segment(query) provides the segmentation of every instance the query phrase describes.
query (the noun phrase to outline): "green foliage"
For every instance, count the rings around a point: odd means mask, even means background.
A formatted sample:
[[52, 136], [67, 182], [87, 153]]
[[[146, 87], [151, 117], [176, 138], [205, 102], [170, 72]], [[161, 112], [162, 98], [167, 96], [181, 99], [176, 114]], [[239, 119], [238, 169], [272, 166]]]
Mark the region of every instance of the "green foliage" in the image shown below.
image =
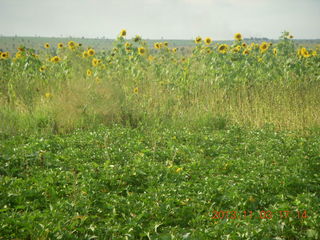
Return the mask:
[[[253, 131], [234, 127], [224, 130], [198, 129], [198, 131], [185, 128], [175, 129], [170, 128], [153, 130], [131, 129], [118, 126], [111, 128], [102, 128], [92, 131], [77, 131], [71, 135], [42, 137], [36, 136], [9, 138], [1, 141], [0, 150], [0, 183], [0, 236], [5, 239], [184, 239], [222, 239], [226, 238], [247, 239], [317, 239], [319, 234], [318, 228], [320, 221], [319, 208], [320, 180], [319, 171], [320, 135], [297, 136], [289, 132], [275, 132], [271, 127]], [[255, 218], [239, 219], [211, 219], [213, 211], [254, 211]], [[274, 213], [272, 219], [258, 219], [259, 211], [270, 211]], [[280, 218], [279, 211], [290, 211], [290, 218]], [[297, 211], [307, 211], [308, 218], [297, 217]]]

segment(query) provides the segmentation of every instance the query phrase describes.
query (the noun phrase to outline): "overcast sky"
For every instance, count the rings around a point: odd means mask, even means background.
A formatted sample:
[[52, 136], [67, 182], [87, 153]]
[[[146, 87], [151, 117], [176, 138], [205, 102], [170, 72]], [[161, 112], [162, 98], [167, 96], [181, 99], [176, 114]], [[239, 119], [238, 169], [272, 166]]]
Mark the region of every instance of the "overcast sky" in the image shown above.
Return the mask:
[[144, 38], [155, 39], [163, 38], [170, 39], [190, 39], [199, 35], [203, 37], [211, 36], [213, 40], [232, 39], [235, 32], [240, 32], [246, 37], [259, 37], [278, 38], [282, 30], [288, 30], [297, 38], [320, 38], [320, 0], [49, 0], [0, 0], [0, 34], [4, 35], [35, 36], [51, 36], [98, 37], [115, 38], [122, 28], [127, 29], [129, 37], [139, 34]]

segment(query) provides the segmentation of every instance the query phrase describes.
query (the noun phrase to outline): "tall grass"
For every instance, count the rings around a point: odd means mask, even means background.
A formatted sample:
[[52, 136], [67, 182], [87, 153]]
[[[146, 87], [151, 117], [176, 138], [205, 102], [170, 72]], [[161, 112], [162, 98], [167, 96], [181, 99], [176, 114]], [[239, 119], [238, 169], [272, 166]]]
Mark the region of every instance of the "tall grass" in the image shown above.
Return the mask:
[[[302, 129], [320, 126], [319, 69], [319, 56], [307, 58], [297, 57], [294, 43], [285, 38], [274, 48], [280, 49], [278, 55], [273, 55], [271, 45], [269, 51], [262, 54], [257, 46], [251, 46], [250, 54], [234, 53], [222, 54], [218, 52], [218, 46], [210, 46], [211, 53], [204, 53], [209, 48], [201, 44], [193, 49], [193, 54], [187, 56], [172, 52], [169, 47], [160, 50], [148, 49], [146, 55], [140, 56], [137, 51], [138, 46], [145, 46], [144, 42], [134, 43], [129, 52], [124, 46], [126, 40], [121, 37], [115, 43], [115, 49], [107, 53], [99, 53], [95, 56], [103, 62], [98, 66], [92, 67], [92, 58], [82, 58], [83, 46], [76, 49], [53, 49], [41, 52], [38, 58], [32, 49], [25, 49], [19, 58], [0, 60], [0, 66], [3, 72], [0, 78], [1, 89], [0, 100], [0, 133], [8, 135], [23, 133], [62, 133], [71, 131], [77, 128], [90, 128], [100, 124], [110, 125], [115, 123], [136, 127], [140, 125], [169, 125], [222, 128], [232, 123], [243, 126], [260, 127], [270, 123], [279, 129]], [[52, 63], [46, 59], [58, 54], [63, 59], [58, 63]], [[94, 72], [92, 76], [85, 75], [88, 68]], [[40, 66], [45, 66], [45, 71], [39, 71]], [[242, 44], [235, 42], [233, 47]], [[154, 56], [153, 61], [149, 56]]]

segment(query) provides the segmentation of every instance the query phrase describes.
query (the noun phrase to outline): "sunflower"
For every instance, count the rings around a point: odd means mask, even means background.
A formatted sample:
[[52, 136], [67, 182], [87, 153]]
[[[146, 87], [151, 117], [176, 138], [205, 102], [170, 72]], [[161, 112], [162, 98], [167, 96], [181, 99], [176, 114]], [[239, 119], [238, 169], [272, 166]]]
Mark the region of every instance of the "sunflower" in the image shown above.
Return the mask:
[[177, 48], [173, 48], [172, 51], [174, 53], [178, 52], [177, 51]]
[[313, 57], [317, 56], [317, 51], [312, 51], [312, 56], [315, 56]]
[[22, 57], [22, 53], [19, 51], [17, 52], [16, 52], [15, 56], [17, 59]]
[[138, 87], [135, 87], [133, 90], [134, 93], [137, 94], [138, 94], [139, 90]]
[[58, 43], [58, 48], [60, 49], [64, 47], [63, 43]]
[[89, 56], [88, 52], [86, 51], [85, 50], [82, 54], [82, 57], [85, 58]]
[[279, 49], [275, 48], [273, 50], [274, 55], [277, 55], [278, 54], [278, 50]]
[[86, 72], [87, 76], [92, 76], [92, 71], [89, 69], [88, 68]]
[[168, 47], [168, 42], [164, 42], [163, 45], [164, 47]]
[[56, 63], [60, 61], [61, 59], [61, 58], [57, 56], [53, 56], [55, 57], [52, 57], [50, 61]]
[[263, 53], [267, 51], [269, 46], [270, 45], [266, 42], [262, 42], [264, 43], [261, 43], [260, 47], [258, 48], [260, 48], [260, 52]]
[[94, 58], [92, 60], [92, 64], [94, 67], [98, 66], [101, 62], [101, 60]]
[[196, 36], [195, 42], [196, 44], [200, 44], [202, 40], [202, 39], [199, 35], [197, 38]]
[[132, 46], [132, 44], [128, 42], [126, 42], [125, 45], [126, 50], [130, 50], [130, 49]]
[[139, 47], [138, 50], [139, 55], [144, 55], [146, 53], [146, 49], [143, 47]]
[[206, 53], [209, 54], [212, 52], [211, 48], [210, 47], [206, 47], [205, 50]]
[[219, 52], [225, 54], [228, 50], [228, 45], [226, 44], [221, 44], [220, 46], [219, 44], [218, 50]]
[[124, 29], [123, 28], [120, 32], [120, 37], [125, 37], [127, 33], [128, 32]]
[[234, 35], [234, 39], [238, 41], [241, 41], [242, 40], [242, 36], [241, 33], [237, 33]]
[[300, 49], [300, 56], [304, 57], [305, 58], [309, 58], [310, 56], [310, 54], [307, 49], [303, 47], [303, 48]]
[[210, 45], [212, 41], [213, 40], [209, 37], [208, 37], [204, 39], [205, 44]]
[[295, 37], [293, 35], [289, 35], [289, 39], [293, 39]]
[[241, 50], [241, 46], [239, 45], [235, 47], [231, 50], [235, 53], [237, 53]]
[[5, 59], [9, 58], [9, 52], [2, 52], [1, 55], [1, 59]]
[[72, 50], [76, 47], [76, 43], [73, 41], [69, 41], [68, 43], [68, 47]]
[[249, 55], [250, 52], [249, 49], [245, 49], [243, 52], [243, 55]]
[[242, 44], [243, 49], [244, 48], [248, 47], [247, 46], [247, 45], [244, 41]]
[[47, 67], [43, 65], [43, 67], [42, 65], [39, 69], [40, 72], [44, 72], [45, 71]]
[[142, 38], [140, 37], [142, 36], [136, 35], [133, 39], [134, 42], [138, 42], [141, 41]]
[[50, 48], [50, 47], [49, 43], [45, 43], [44, 46], [46, 49]]
[[155, 43], [154, 44], [154, 48], [159, 49], [161, 49], [161, 44], [157, 42]]
[[91, 48], [90, 49], [89, 48], [87, 52], [89, 56], [94, 56], [95, 54], [95, 50]]

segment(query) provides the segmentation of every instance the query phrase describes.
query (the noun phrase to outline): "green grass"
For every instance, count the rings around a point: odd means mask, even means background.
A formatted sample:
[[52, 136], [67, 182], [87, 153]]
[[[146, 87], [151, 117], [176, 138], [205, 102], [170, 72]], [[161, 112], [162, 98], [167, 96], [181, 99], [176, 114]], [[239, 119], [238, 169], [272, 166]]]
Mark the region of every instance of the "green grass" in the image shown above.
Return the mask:
[[[291, 132], [277, 132], [271, 127], [255, 130], [227, 126], [223, 129], [193, 128], [134, 129], [118, 126], [110, 128], [102, 127], [95, 130], [77, 131], [70, 135], [26, 136], [18, 136], [1, 140], [0, 149], [0, 239], [318, 239], [320, 219], [319, 210], [320, 182], [320, 134], [315, 130], [307, 135], [298, 135]], [[240, 214], [244, 211], [253, 211], [253, 218], [211, 220], [213, 210], [236, 211]], [[274, 213], [272, 219], [259, 219], [259, 211], [270, 211]], [[280, 218], [279, 211], [291, 211], [289, 218]], [[297, 211], [307, 211], [308, 218], [297, 218]]]

